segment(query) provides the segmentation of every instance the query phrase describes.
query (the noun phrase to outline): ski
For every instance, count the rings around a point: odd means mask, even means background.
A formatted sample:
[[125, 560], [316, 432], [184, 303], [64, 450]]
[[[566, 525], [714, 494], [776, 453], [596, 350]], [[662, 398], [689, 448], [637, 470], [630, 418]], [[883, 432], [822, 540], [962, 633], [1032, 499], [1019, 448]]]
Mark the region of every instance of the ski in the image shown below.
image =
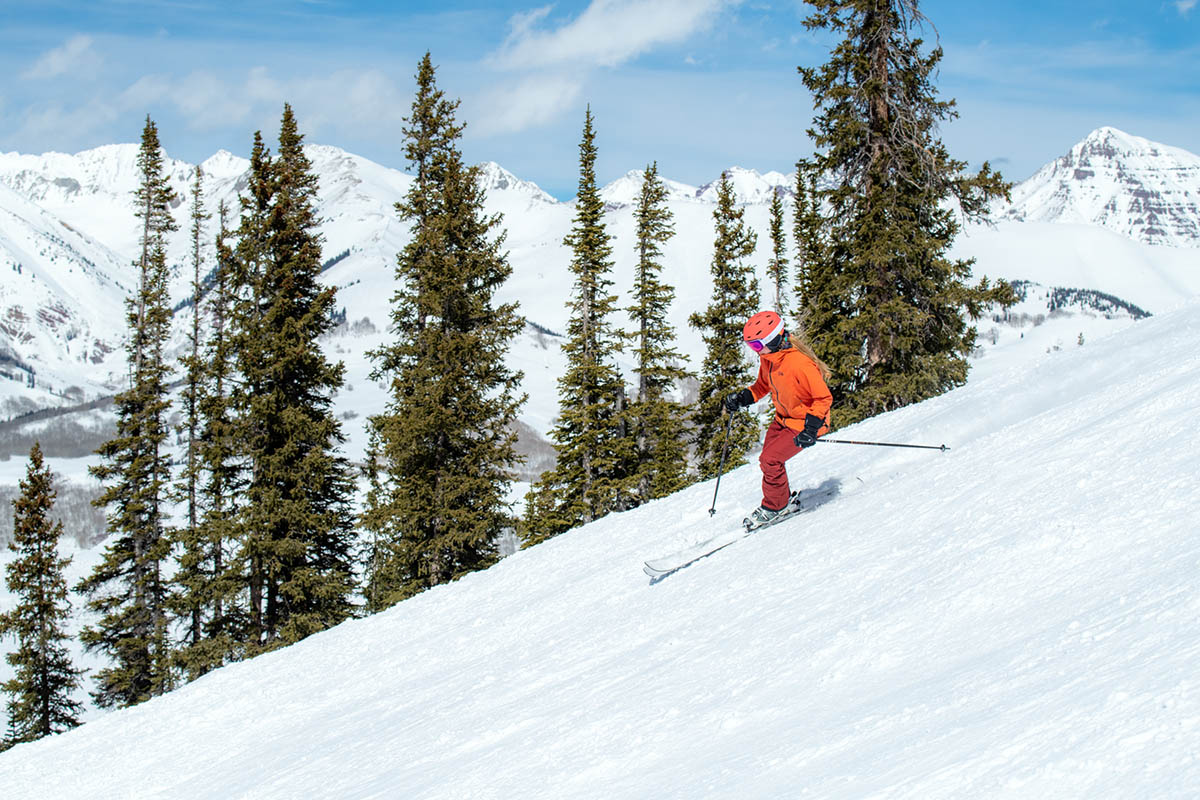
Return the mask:
[[[774, 526], [816, 506], [805, 506], [797, 493], [793, 494], [788, 506], [791, 510], [781, 514], [765, 524], [749, 528], [744, 524], [734, 531], [728, 531], [664, 557], [644, 562], [643, 570], [651, 579], [657, 579], [683, 568], [728, 546], [758, 531]], [[808, 498], [832, 497], [836, 490], [807, 494]]]

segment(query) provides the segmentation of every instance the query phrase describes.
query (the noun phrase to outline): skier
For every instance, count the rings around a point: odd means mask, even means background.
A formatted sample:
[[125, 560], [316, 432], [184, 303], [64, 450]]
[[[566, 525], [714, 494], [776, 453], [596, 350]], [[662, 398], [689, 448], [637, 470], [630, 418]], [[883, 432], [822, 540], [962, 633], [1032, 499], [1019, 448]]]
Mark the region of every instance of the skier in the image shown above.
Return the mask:
[[756, 402], [769, 393], [777, 411], [767, 431], [760, 459], [763, 498], [760, 506], [743, 522], [749, 529], [769, 523], [788, 509], [790, 494], [785, 462], [797, 453], [816, 443], [817, 437], [828, 432], [832, 396], [826, 384], [831, 371], [803, 341], [791, 339], [780, 316], [772, 311], [760, 311], [747, 321], [743, 330], [744, 343], [760, 357], [757, 380], [750, 386], [728, 396], [725, 400], [726, 409], [733, 413]]

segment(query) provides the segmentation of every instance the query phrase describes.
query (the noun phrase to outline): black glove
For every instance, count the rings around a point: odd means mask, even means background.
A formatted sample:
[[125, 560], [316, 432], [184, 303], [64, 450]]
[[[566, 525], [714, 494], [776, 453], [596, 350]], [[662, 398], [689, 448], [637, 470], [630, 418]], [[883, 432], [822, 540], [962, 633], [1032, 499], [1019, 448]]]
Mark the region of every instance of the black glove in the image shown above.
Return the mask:
[[748, 388], [743, 388], [738, 392], [731, 394], [723, 401], [726, 408], [730, 413], [734, 413], [744, 407], [748, 407], [753, 404], [754, 400], [752, 394]]
[[823, 419], [811, 414], [807, 414], [805, 420], [805, 425], [803, 430], [795, 435], [794, 442], [795, 446], [803, 449], [811, 446], [815, 444], [817, 440], [817, 434], [825, 422]]

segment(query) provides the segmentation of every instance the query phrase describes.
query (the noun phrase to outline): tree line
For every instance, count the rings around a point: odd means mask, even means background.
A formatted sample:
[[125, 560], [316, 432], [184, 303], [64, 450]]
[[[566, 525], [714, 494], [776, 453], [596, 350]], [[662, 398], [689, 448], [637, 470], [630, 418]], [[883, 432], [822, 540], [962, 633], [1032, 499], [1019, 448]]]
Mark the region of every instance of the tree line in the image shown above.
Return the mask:
[[[567, 239], [573, 283], [558, 415], [551, 433], [557, 463], [532, 485], [520, 520], [506, 498], [520, 457], [515, 446], [523, 376], [505, 365], [506, 352], [525, 324], [515, 304], [496, 304], [494, 295], [510, 275], [501, 217], [486, 214], [477, 168], [463, 163], [458, 103], [444, 96], [428, 52], [417, 67], [415, 98], [401, 134], [414, 182], [394, 208], [412, 235], [396, 259], [389, 338], [369, 355], [389, 399], [367, 422], [369, 442], [362, 476], [343, 456], [344, 435], [331, 405], [344, 380], [344, 366], [325, 357], [318, 339], [335, 325], [335, 289], [321, 285], [322, 251], [315, 205], [317, 184], [290, 106], [285, 104], [275, 151], [254, 133], [247, 186], [236, 210], [216, 209], [215, 264], [207, 271], [203, 172], [197, 167], [190, 193], [191, 322], [184, 357], [170, 364], [166, 245], [179, 201], [166, 180], [156, 125], [146, 118], [139, 155], [135, 212], [141, 228], [137, 289], [126, 302], [128, 385], [116, 398], [117, 434], [100, 448], [95, 468], [109, 532], [102, 560], [76, 587], [94, 620], [80, 634], [85, 649], [105, 657], [91, 695], [102, 708], [135, 705], [220, 667], [285, 645], [497, 562], [501, 537], [515, 530], [527, 547], [610, 513], [629, 509], [715, 475], [726, 438], [730, 465], [742, 464], [762, 431], [751, 415], [724, 416], [722, 398], [754, 380], [740, 328], [766, 301], [834, 368], [835, 421], [842, 425], [938, 394], [964, 382], [976, 331], [969, 322], [987, 304], [1012, 302], [1008, 285], [968, 284], [971, 263], [946, 256], [961, 218], [983, 218], [989, 201], [1009, 188], [987, 165], [971, 176], [937, 140], [937, 124], [954, 116], [953, 103], [938, 100], [930, 79], [941, 53], [922, 49], [916, 0], [815, 0], [807, 26], [845, 34], [825, 67], [799, 70], [814, 99], [813, 156], [798, 161], [789, 247], [783, 197], [770, 204], [768, 286], [760, 287], [750, 259], [758, 244], [726, 174], [717, 185], [710, 304], [688, 318], [706, 345], [695, 371], [677, 348], [668, 316], [675, 290], [662, 280], [664, 246], [676, 233], [656, 162], [647, 165], [634, 212], [636, 269], [623, 329], [611, 274], [613, 250], [596, 181], [596, 125], [590, 106], [584, 116], [574, 220]], [[70, 605], [55, 542], [49, 472], [36, 445], [15, 509], [18, 557], [9, 567], [9, 587], [22, 601], [0, 624], [16, 641], [7, 745], [77, 725], [79, 674], [65, 657], [63, 625]], [[169, 450], [170, 410], [178, 404], [181, 455]], [[679, 388], [686, 378], [697, 379], [697, 398], [685, 405]], [[634, 380], [628, 384], [615, 357], [630, 355]], [[173, 401], [167, 385], [179, 372], [183, 385]]]

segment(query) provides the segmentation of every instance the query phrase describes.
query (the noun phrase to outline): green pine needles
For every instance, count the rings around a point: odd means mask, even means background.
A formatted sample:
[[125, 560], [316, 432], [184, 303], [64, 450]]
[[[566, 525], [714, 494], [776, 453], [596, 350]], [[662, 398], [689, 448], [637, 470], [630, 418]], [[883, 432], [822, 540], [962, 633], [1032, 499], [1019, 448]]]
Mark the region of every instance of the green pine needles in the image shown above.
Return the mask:
[[946, 254], [960, 227], [957, 213], [968, 219], [986, 218], [989, 200], [1007, 195], [1008, 185], [985, 163], [975, 175], [964, 175], [965, 163], [951, 158], [937, 136], [938, 123], [957, 116], [953, 101], [938, 101], [931, 77], [942, 55], [939, 47], [926, 54], [913, 32], [923, 21], [915, 0], [811, 0], [815, 10], [805, 27], [835, 31], [844, 36], [824, 66], [798, 69], [817, 109], [812, 135], [817, 154], [799, 162], [796, 227], [803, 258], [798, 266], [798, 314], [807, 340], [833, 370], [834, 418], [840, 426], [939, 394], [965, 382], [976, 330], [966, 323], [990, 303], [1010, 304], [1013, 300], [1008, 284], [991, 285], [986, 278], [969, 286], [971, 261], [950, 259]]
[[56, 493], [39, 445], [33, 444], [25, 479], [19, 483], [20, 496], [13, 501], [14, 537], [11, 547], [19, 555], [5, 567], [7, 588], [18, 599], [14, 608], [0, 615], [0, 637], [12, 637], [17, 647], [6, 655], [6, 662], [14, 668], [13, 677], [0, 685], [0, 690], [9, 696], [6, 706], [8, 719], [7, 733], [0, 741], [0, 750], [78, 726], [83, 706], [72, 697], [79, 687], [81, 672], [73, 667], [66, 643], [69, 637], [65, 630], [70, 612], [67, 584], [63, 572], [71, 560], [58, 557], [57, 546], [63, 530], [62, 523], [50, 520]]
[[140, 184], [135, 194], [137, 215], [143, 221], [138, 289], [128, 302], [130, 386], [116, 397], [117, 435], [98, 450], [102, 462], [89, 470], [105, 487], [96, 504], [107, 507], [109, 536], [103, 560], [77, 589], [90, 598], [87, 606], [101, 618], [80, 635], [88, 651], [107, 653], [112, 665], [98, 671], [93, 699], [102, 707], [132, 705], [168, 691], [173, 686], [169, 635], [168, 588], [165, 570], [171, 547], [163, 518], [171, 474], [167, 445], [169, 400], [168, 389], [171, 369], [164, 352], [170, 330], [166, 234], [176, 227], [169, 210], [176, 196], [167, 183], [156, 125], [147, 117], [138, 158]]
[[668, 314], [676, 292], [661, 280], [663, 247], [675, 234], [672, 215], [667, 203], [667, 190], [658, 173], [657, 162], [646, 167], [634, 215], [636, 262], [632, 297], [635, 303], [627, 309], [631, 326], [627, 334], [635, 361], [636, 390], [626, 410], [626, 434], [633, 438], [633, 456], [627, 493], [633, 506], [669, 495], [689, 484], [686, 407], [673, 397], [680, 383], [690, 375], [683, 365], [686, 359], [675, 347], [675, 331], [668, 321]]
[[248, 591], [249, 653], [293, 643], [351, 617], [355, 554], [351, 500], [353, 485], [349, 463], [339, 451], [345, 439], [332, 409], [332, 396], [343, 384], [344, 365], [327, 361], [318, 339], [334, 327], [335, 289], [317, 281], [322, 261], [316, 207], [317, 179], [305, 154], [291, 107], [285, 104], [280, 130], [278, 155], [271, 157], [256, 134], [248, 196], [245, 200], [235, 272], [240, 288], [235, 310], [234, 337], [241, 388], [233, 398], [238, 407], [237, 431], [248, 470], [241, 513], [241, 540], [236, 559]]
[[591, 108], [587, 109], [579, 151], [580, 175], [573, 228], [563, 242], [572, 252], [570, 268], [575, 277], [567, 339], [563, 347], [569, 366], [559, 381], [560, 414], [551, 436], [557, 455], [557, 464], [532, 487], [527, 503], [525, 547], [631, 505], [629, 478], [634, 466], [633, 441], [629, 435], [624, 380], [614, 358], [621, 349], [621, 336], [612, 319], [618, 298], [611, 290], [612, 244], [603, 220], [604, 205], [600, 197], [595, 174], [596, 147]]
[[788, 291], [788, 266], [789, 262], [786, 237], [783, 199], [777, 190], [772, 196], [769, 220], [769, 233], [771, 245], [771, 256], [767, 264], [767, 276], [769, 281], [771, 294], [771, 307], [785, 319], [788, 315], [789, 302]]
[[464, 126], [455, 119], [458, 101], [449, 101], [435, 83], [435, 69], [427, 52], [418, 67], [416, 96], [404, 131], [406, 156], [417, 176], [405, 199], [395, 205], [400, 218], [412, 225], [412, 239], [396, 259], [397, 291], [392, 299], [392, 341], [370, 353], [376, 364], [372, 377], [388, 386], [387, 409], [370, 419], [369, 492], [362, 522], [372, 538], [365, 591], [369, 610], [376, 611], [423, 590], [490, 566], [498, 559], [497, 540], [515, 525], [507, 497], [514, 470], [521, 460], [515, 449], [517, 413], [525, 398], [518, 390], [523, 374], [508, 369], [504, 360], [513, 339], [525, 327], [514, 303], [496, 305], [493, 296], [510, 274], [499, 216], [486, 216], [478, 168], [465, 166], [457, 144]]
[[[753, 266], [747, 260], [755, 249], [758, 235], [745, 224], [744, 209], [737, 207], [734, 189], [727, 173], [723, 173], [718, 186], [718, 202], [713, 214], [716, 232], [711, 267], [713, 291], [709, 306], [704, 311], [691, 314], [690, 324], [701, 332], [707, 349], [700, 371], [699, 393], [692, 415], [696, 468], [701, 479], [716, 477], [726, 431], [723, 401], [730, 394], [750, 385], [755, 379], [756, 365], [751, 364], [741, 337], [746, 320], [759, 310], [759, 289]], [[726, 470], [744, 464], [746, 454], [757, 442], [762, 428], [751, 414], [736, 414], [730, 428]]]

